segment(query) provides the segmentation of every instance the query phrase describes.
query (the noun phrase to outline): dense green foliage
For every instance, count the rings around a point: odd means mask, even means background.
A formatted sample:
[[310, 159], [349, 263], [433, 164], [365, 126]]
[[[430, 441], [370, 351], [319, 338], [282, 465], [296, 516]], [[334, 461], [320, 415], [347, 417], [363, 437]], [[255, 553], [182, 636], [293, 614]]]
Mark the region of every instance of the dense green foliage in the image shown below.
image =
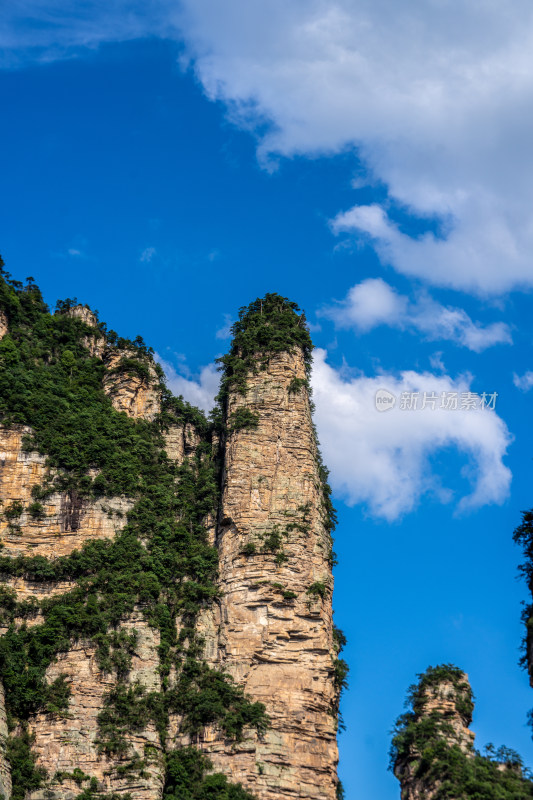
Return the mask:
[[167, 757], [166, 783], [164, 789], [163, 800], [253, 800], [252, 795], [245, 791], [240, 784], [234, 785], [228, 783], [226, 776], [219, 774], [205, 775], [212, 767], [211, 763], [207, 757], [193, 747], [180, 749], [170, 753]]
[[530, 588], [533, 580], [533, 509], [522, 512], [522, 520], [519, 526], [515, 530], [513, 536], [514, 541], [522, 547], [524, 560], [519, 569], [527, 581]]
[[231, 416], [229, 420], [229, 430], [234, 431], [249, 428], [254, 429], [258, 427], [259, 419], [259, 415], [251, 411], [245, 407], [239, 407]]
[[318, 596], [323, 599], [326, 595], [327, 587], [325, 583], [321, 581], [316, 581], [307, 588], [307, 594], [314, 596]]
[[218, 360], [223, 373], [219, 398], [223, 401], [232, 387], [245, 395], [247, 387], [246, 380], [248, 374], [266, 368], [270, 355], [282, 352], [290, 352], [301, 347], [308, 374], [311, 367], [311, 355], [313, 347], [305, 317], [295, 302], [274, 293], [267, 293], [264, 298], [259, 298], [239, 310], [239, 318], [232, 328], [233, 341], [229, 352]]
[[429, 668], [425, 673], [418, 676], [418, 683], [410, 687], [407, 700], [408, 711], [399, 718], [394, 729], [391, 750], [391, 767], [400, 779], [408, 763], [413, 777], [418, 782], [422, 792], [426, 792], [435, 800], [525, 800], [533, 797], [533, 783], [524, 769], [520, 757], [513, 751], [507, 748], [496, 749], [489, 747], [483, 756], [470, 745], [465, 753], [466, 744], [458, 745], [456, 732], [442, 712], [434, 708], [430, 711], [426, 711], [427, 693], [444, 681], [452, 684], [455, 689], [455, 705], [466, 726], [471, 722], [473, 706], [472, 694], [463, 672], [455, 666], [448, 664]]
[[11, 771], [12, 785], [12, 800], [25, 800], [27, 792], [41, 787], [45, 776], [44, 770], [36, 769], [35, 762], [31, 749], [32, 739], [25, 727], [19, 735], [8, 737], [6, 752]]
[[[25, 286], [0, 275], [0, 307], [8, 317], [9, 331], [0, 342], [0, 419], [3, 424], [25, 424], [33, 429], [26, 447], [44, 454], [55, 471], [54, 478], [34, 492], [34, 501], [27, 509], [34, 518], [43, 514], [43, 499], [57, 489], [67, 492], [73, 504], [91, 496], [128, 495], [136, 500], [123, 529], [113, 541], [92, 541], [68, 556], [51, 561], [42, 557], [0, 558], [0, 572], [39, 581], [73, 580], [76, 587], [62, 595], [29, 604], [19, 604], [8, 590], [0, 593], [0, 611], [10, 625], [0, 642], [0, 663], [10, 724], [27, 720], [30, 714], [40, 709], [56, 715], [66, 713], [69, 691], [62, 676], [49, 686], [44, 673], [58, 653], [66, 652], [76, 639], [93, 639], [101, 668], [116, 675], [116, 685], [109, 693], [99, 718], [101, 750], [130, 757], [126, 736], [154, 720], [164, 744], [169, 713], [177, 713], [182, 720], [182, 730], [196, 736], [204, 725], [217, 722], [228, 738], [238, 739], [248, 724], [262, 733], [267, 723], [263, 705], [251, 702], [227, 675], [210, 668], [202, 659], [202, 643], [194, 632], [196, 613], [216, 596], [217, 552], [207, 541], [204, 519], [216, 506], [219, 486], [206, 418], [160, 385], [163, 412], [152, 422], [136, 421], [115, 410], [102, 388], [107, 362], [91, 356], [84, 342], [93, 337], [106, 337], [107, 347], [126, 351], [115, 369], [150, 380], [147, 361], [152, 355], [139, 337], [133, 342], [120, 339], [101, 324], [95, 329], [68, 313], [75, 301], [65, 301], [52, 316], [32, 280]], [[149, 693], [127, 680], [136, 636], [119, 629], [122, 621], [138, 607], [150, 625], [160, 632], [159, 652], [163, 691]], [[203, 438], [194, 456], [178, 466], [165, 455], [163, 429], [175, 421], [194, 424]], [[34, 768], [28, 736], [10, 737], [10, 755], [16, 800], [43, 778]], [[15, 618], [34, 616], [40, 610], [44, 622], [30, 626], [13, 624]], [[15, 503], [3, 511], [12, 526], [24, 509]], [[248, 795], [230, 794], [238, 789], [227, 786], [223, 789], [231, 800], [247, 800]], [[134, 755], [131, 768], [142, 770], [144, 762]], [[99, 795], [90, 787], [83, 792], [87, 798]], [[175, 683], [168, 681], [171, 668], [176, 673]]]
[[291, 381], [289, 385], [288, 390], [289, 394], [298, 394], [302, 389], [306, 388], [310, 392], [309, 380], [301, 378], [294, 377]]
[[[514, 542], [522, 547], [523, 554], [523, 561], [519, 568], [520, 573], [526, 580], [530, 593], [533, 594], [533, 509], [522, 512], [522, 520], [519, 526], [515, 530], [513, 536]], [[533, 604], [530, 599], [529, 603], [524, 604], [522, 619], [525, 625], [525, 630], [522, 642], [522, 655], [520, 661], [520, 665], [525, 668], [528, 668], [528, 653], [533, 635]], [[528, 716], [533, 728], [533, 710]]]

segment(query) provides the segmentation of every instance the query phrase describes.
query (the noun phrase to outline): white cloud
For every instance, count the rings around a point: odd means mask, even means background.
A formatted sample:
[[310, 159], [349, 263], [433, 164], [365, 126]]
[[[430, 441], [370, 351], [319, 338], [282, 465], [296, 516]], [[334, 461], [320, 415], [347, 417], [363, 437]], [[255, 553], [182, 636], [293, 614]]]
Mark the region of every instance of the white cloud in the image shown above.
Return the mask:
[[533, 386], [533, 371], [528, 371], [521, 376], [515, 373], [513, 375], [513, 382], [515, 386], [519, 389], [524, 392], [528, 392]]
[[[266, 162], [274, 156], [331, 154], [355, 148], [366, 166], [368, 181], [385, 183], [389, 193], [388, 206], [355, 206], [335, 218], [336, 230], [371, 238], [382, 258], [401, 272], [435, 284], [489, 294], [533, 285], [533, 190], [531, 149], [533, 138], [533, 6], [529, 0], [487, 0], [454, 2], [434, 0], [291, 0], [224, 0], [152, 0], [90, 0], [82, 5], [71, 0], [23, 0], [3, 5], [0, 14], [0, 43], [7, 65], [29, 58], [49, 59], [75, 53], [82, 47], [95, 48], [99, 43], [156, 35], [185, 40], [184, 64], [189, 58], [208, 96], [226, 103], [234, 122], [255, 131], [260, 140], [260, 155]], [[413, 237], [400, 230], [387, 210], [391, 200], [414, 214], [444, 220], [443, 234]], [[360, 172], [355, 186], [363, 185]]]
[[182, 395], [186, 401], [208, 413], [215, 405], [215, 397], [218, 392], [220, 380], [220, 374], [214, 365], [207, 365], [202, 368], [197, 379], [180, 374], [171, 363], [163, 359], [156, 352], [155, 359], [162, 367], [167, 379], [167, 385], [174, 395]]
[[338, 305], [324, 308], [319, 314], [334, 320], [339, 327], [353, 327], [363, 331], [367, 331], [381, 324], [395, 325], [400, 323], [406, 316], [408, 303], [407, 298], [401, 296], [388, 284], [380, 279], [367, 279], [349, 290], [346, 300]]
[[418, 331], [430, 340], [450, 340], [471, 350], [478, 352], [498, 343], [511, 343], [512, 339], [508, 326], [501, 322], [494, 323], [484, 326], [473, 321], [463, 309], [445, 306], [435, 301], [426, 293], [422, 293], [414, 302], [410, 302], [409, 298], [396, 292], [391, 286], [381, 279], [366, 279], [350, 289], [345, 300], [335, 306], [326, 307], [319, 313], [334, 320], [337, 326], [366, 332], [379, 325], [387, 325], [398, 328]]
[[139, 259], [141, 263], [151, 263], [151, 262], [156, 254], [156, 247], [147, 247], [142, 252]]
[[430, 364], [433, 369], [440, 372], [445, 372], [446, 370], [445, 366], [442, 359], [442, 352], [440, 351], [431, 355], [429, 359]]
[[469, 375], [453, 380], [450, 376], [406, 371], [397, 376], [385, 373], [376, 377], [359, 376], [346, 378], [327, 363], [325, 350], [315, 350], [312, 379], [318, 432], [325, 460], [330, 468], [333, 489], [351, 504], [362, 503], [372, 515], [393, 520], [414, 509], [423, 495], [431, 495], [444, 503], [452, 501], [452, 491], [443, 485], [430, 459], [437, 451], [453, 447], [466, 457], [462, 475], [470, 485], [471, 492], [460, 499], [457, 506], [459, 511], [466, 511], [487, 504], [501, 504], [508, 494], [512, 474], [502, 461], [512, 437], [505, 424], [494, 410], [457, 411], [429, 408], [414, 411], [400, 410], [399, 404], [385, 412], [376, 411], [375, 396], [378, 389], [387, 389], [397, 397], [403, 392], [434, 392], [440, 396], [442, 392], [469, 392], [471, 379]]
[[184, 0], [182, 25], [195, 68], [209, 96], [227, 102], [234, 121], [259, 131], [261, 157], [330, 154], [355, 146], [368, 167], [369, 179], [385, 182], [391, 199], [424, 218], [436, 215], [446, 222], [446, 235], [439, 237], [429, 234], [416, 238], [403, 234], [380, 206], [355, 207], [337, 219], [337, 230], [363, 231], [373, 238], [382, 258], [401, 272], [417, 276], [435, 284], [486, 293], [533, 285], [533, 182], [531, 172], [531, 143], [533, 139], [533, 5], [527, 0], [460, 2], [373, 0], [259, 0], [251, 4], [245, 0]]

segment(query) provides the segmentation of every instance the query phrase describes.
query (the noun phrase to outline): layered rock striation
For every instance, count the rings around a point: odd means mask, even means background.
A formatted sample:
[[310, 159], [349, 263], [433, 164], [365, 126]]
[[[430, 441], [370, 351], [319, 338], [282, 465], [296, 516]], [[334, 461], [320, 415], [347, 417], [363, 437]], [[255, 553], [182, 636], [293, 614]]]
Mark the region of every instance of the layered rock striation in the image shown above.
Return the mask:
[[[336, 796], [337, 777], [336, 712], [339, 693], [334, 680], [335, 654], [332, 620], [332, 545], [325, 508], [316, 442], [313, 429], [303, 353], [300, 348], [271, 355], [264, 369], [246, 374], [246, 393], [233, 388], [227, 396], [222, 491], [216, 541], [218, 551], [221, 597], [216, 616], [218, 632], [209, 653], [253, 698], [264, 703], [271, 722], [264, 736], [248, 739], [236, 748], [219, 739], [205, 744], [216, 767], [246, 785], [257, 798], [315, 798], [332, 799]], [[235, 422], [240, 419], [249, 421], [242, 428]]]

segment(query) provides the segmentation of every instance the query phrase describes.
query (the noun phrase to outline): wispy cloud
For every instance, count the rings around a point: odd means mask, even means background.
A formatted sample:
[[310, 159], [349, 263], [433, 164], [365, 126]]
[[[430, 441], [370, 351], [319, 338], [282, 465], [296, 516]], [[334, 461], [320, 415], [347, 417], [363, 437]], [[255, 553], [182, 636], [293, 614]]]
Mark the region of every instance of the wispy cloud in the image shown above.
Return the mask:
[[216, 339], [226, 340], [231, 338], [231, 328], [235, 321], [230, 314], [224, 314], [224, 323], [222, 327], [216, 331]]
[[473, 351], [478, 352], [496, 344], [511, 343], [512, 339], [509, 328], [505, 323], [497, 322], [485, 326], [472, 320], [464, 309], [442, 305], [423, 292], [413, 301], [394, 290], [392, 286], [381, 279], [367, 279], [351, 288], [345, 300], [335, 305], [324, 308], [318, 313], [333, 320], [338, 327], [354, 329], [361, 332], [366, 332], [380, 325], [419, 332], [429, 340], [445, 340], [452, 341]]
[[153, 259], [156, 254], [156, 247], [151, 246], [144, 249], [141, 254], [139, 259], [141, 263], [151, 263]]
[[77, 237], [79, 242], [73, 246], [67, 247], [61, 251], [52, 253], [53, 258], [66, 259], [85, 260], [90, 258], [86, 251], [87, 241], [81, 237]]
[[521, 376], [515, 373], [513, 375], [513, 382], [515, 386], [519, 389], [524, 392], [528, 392], [533, 386], [533, 371], [527, 371]]
[[15, 67], [34, 61], [45, 63], [54, 60], [78, 55], [84, 49], [94, 49], [106, 42], [126, 41], [153, 35], [179, 37], [174, 21], [176, 4], [170, 0], [157, 0], [147, 3], [136, 0], [87, 0], [83, 3], [72, 0], [19, 0], [15, 3], [4, 3], [0, 8], [0, 67]]

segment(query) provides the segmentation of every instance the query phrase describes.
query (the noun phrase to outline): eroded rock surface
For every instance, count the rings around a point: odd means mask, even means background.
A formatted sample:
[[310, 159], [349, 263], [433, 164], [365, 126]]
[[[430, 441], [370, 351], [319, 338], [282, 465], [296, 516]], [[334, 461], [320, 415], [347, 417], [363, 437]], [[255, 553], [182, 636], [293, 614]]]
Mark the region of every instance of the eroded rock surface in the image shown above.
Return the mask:
[[[30, 800], [52, 800], [58, 798], [72, 800], [80, 794], [80, 787], [70, 778], [54, 779], [57, 773], [72, 773], [77, 768], [98, 781], [98, 790], [102, 792], [130, 793], [133, 800], [157, 800], [162, 794], [164, 771], [161, 742], [153, 723], [148, 722], [143, 730], [126, 734], [128, 749], [121, 757], [100, 752], [98, 724], [98, 716], [104, 706], [105, 696], [115, 685], [115, 676], [103, 674], [98, 665], [95, 646], [89, 642], [80, 641], [73, 644], [69, 652], [60, 654], [47, 671], [47, 679], [50, 683], [64, 674], [71, 691], [68, 710], [64, 716], [57, 716], [41, 712], [30, 720], [30, 731], [35, 737], [33, 749], [37, 757], [37, 765], [45, 768], [51, 780], [45, 789], [31, 793]], [[159, 633], [147, 625], [138, 611], [120, 627], [129, 633], [135, 630], [138, 638], [131, 664], [130, 682], [139, 683], [149, 691], [160, 689], [159, 662], [158, 657]], [[146, 762], [140, 776], [138, 770], [129, 771], [124, 767], [136, 757]]]
[[6, 750], [6, 746], [8, 733], [7, 718], [5, 704], [5, 698], [3, 686], [0, 680], [0, 795], [4, 796], [6, 800], [10, 800], [12, 788], [10, 767], [7, 759]]
[[250, 734], [242, 744], [228, 744], [211, 731], [202, 745], [208, 751], [216, 769], [243, 784], [261, 800], [300, 798], [331, 800], [335, 797], [337, 756], [335, 708], [336, 694], [333, 679], [331, 540], [325, 526], [321, 487], [307, 388], [291, 393], [289, 387], [294, 378], [305, 379], [303, 355], [299, 351], [271, 356], [267, 369], [248, 376], [247, 395], [231, 392], [227, 408], [229, 427], [236, 410], [245, 407], [258, 416], [258, 427], [230, 431], [225, 447], [223, 490], [217, 537], [220, 565], [221, 602], [212, 619], [202, 618], [200, 626], [206, 636], [208, 657], [230, 673], [254, 699], [264, 703], [272, 723], [262, 739]]
[[142, 365], [146, 368], [147, 376], [133, 371], [121, 371], [120, 365], [126, 355], [124, 351], [110, 351], [106, 356], [106, 365], [108, 370], [103, 382], [104, 391], [108, 394], [116, 411], [123, 412], [135, 419], [153, 420], [160, 410], [160, 400], [159, 381], [153, 364], [148, 360], [142, 361]]
[[[37, 515], [32, 514], [31, 507], [34, 502], [32, 487], [43, 485], [52, 473], [46, 463], [46, 458], [35, 452], [25, 452], [22, 447], [22, 438], [32, 432], [28, 427], [17, 426], [8, 429], [0, 427], [0, 495], [3, 513], [0, 519], [0, 540], [3, 544], [3, 554], [13, 556], [30, 556], [41, 555], [51, 559], [70, 554], [74, 549], [78, 549], [89, 539], [110, 539], [125, 525], [127, 513], [134, 502], [127, 498], [108, 498], [92, 501], [82, 498], [74, 492], [55, 493], [42, 502], [42, 512]], [[14, 504], [20, 504], [22, 508], [21, 514], [14, 515]]]

